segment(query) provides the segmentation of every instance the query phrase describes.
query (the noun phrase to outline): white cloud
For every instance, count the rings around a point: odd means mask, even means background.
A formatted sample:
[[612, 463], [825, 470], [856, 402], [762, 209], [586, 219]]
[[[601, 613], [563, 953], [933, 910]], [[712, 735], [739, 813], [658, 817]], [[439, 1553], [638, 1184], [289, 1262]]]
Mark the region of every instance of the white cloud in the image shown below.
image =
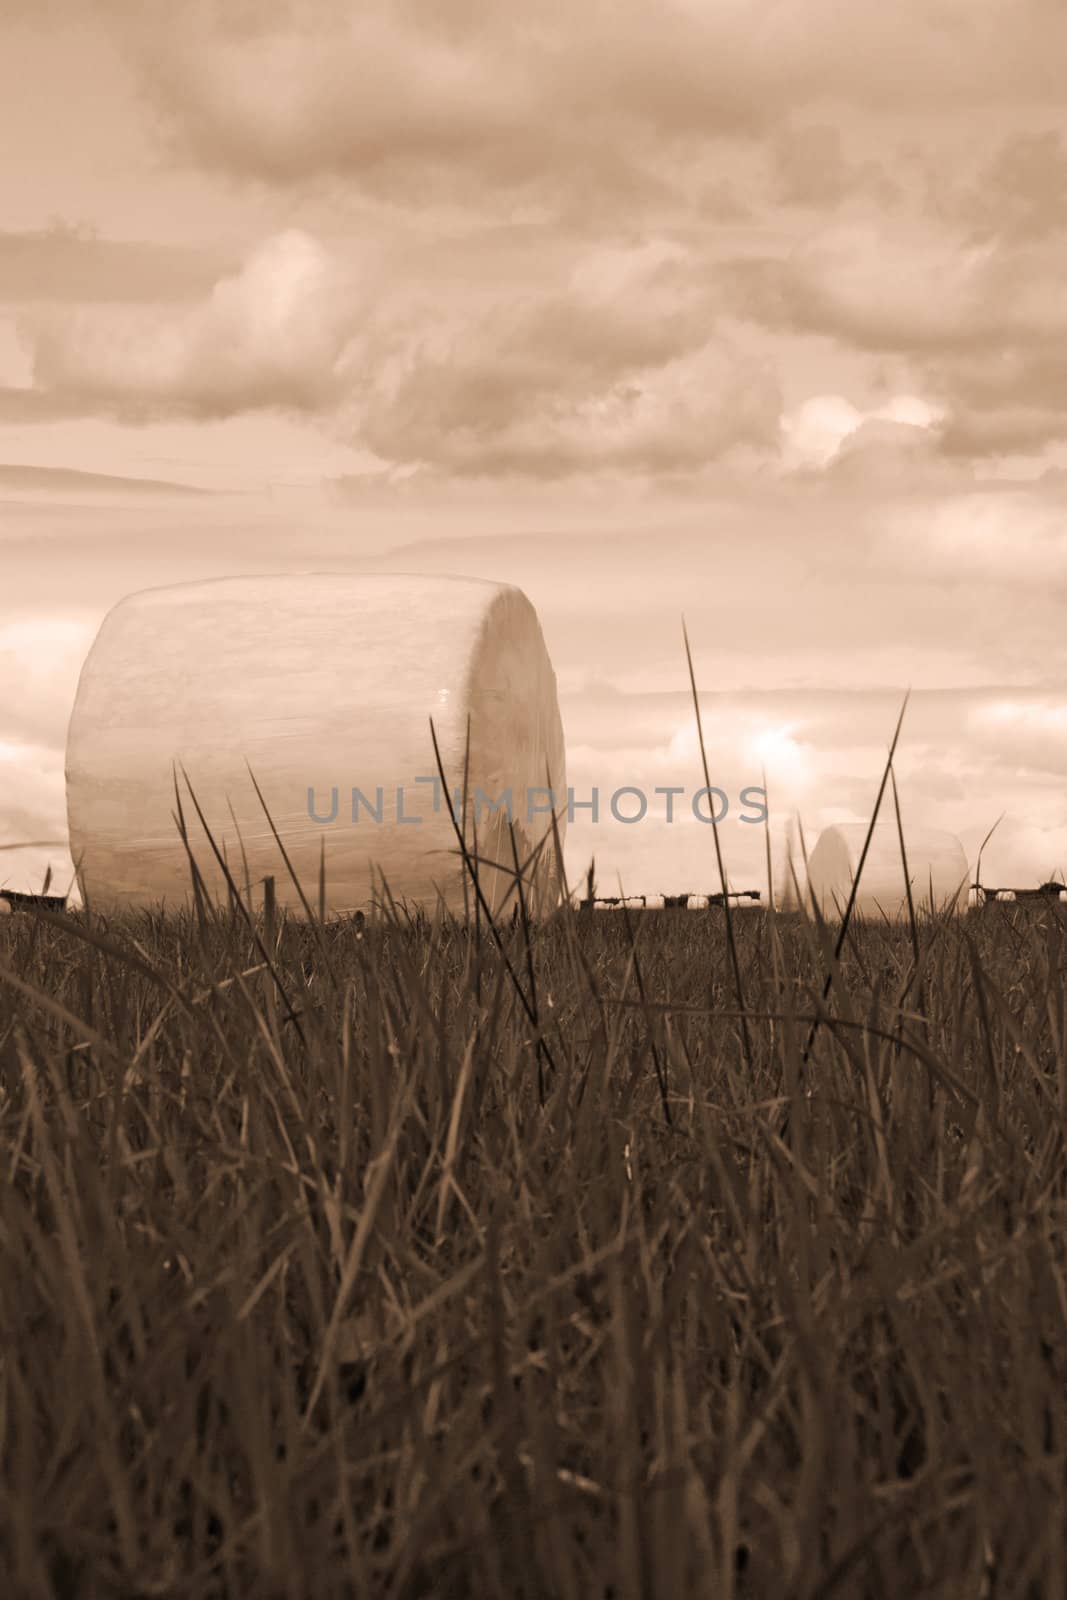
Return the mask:
[[82, 307], [72, 311], [49, 308], [26, 314], [21, 326], [32, 348], [34, 380], [38, 389], [68, 394], [89, 410], [104, 410], [136, 421], [164, 415], [219, 417], [236, 411], [275, 407], [314, 411], [337, 401], [345, 382], [341, 364], [363, 305], [359, 291], [315, 239], [297, 229], [264, 240], [236, 274], [218, 280], [208, 298], [187, 309]]
[[888, 425], [881, 436], [909, 440], [908, 430], [915, 430], [915, 442], [921, 442], [921, 432], [935, 427], [943, 417], [943, 408], [919, 395], [901, 393], [881, 405], [862, 409], [843, 396], [835, 394], [811, 396], [782, 418], [783, 441], [782, 464], [787, 471], [802, 467], [827, 467], [841, 456], [843, 446], [873, 424], [884, 423]]
[[78, 618], [42, 616], [0, 623], [0, 738], [13, 738], [37, 749], [63, 742], [81, 667], [95, 632], [94, 624]]
[[[1017, 764], [1020, 769], [1067, 776], [1067, 694], [1060, 697], [1041, 700], [999, 699], [975, 709], [968, 719], [969, 736], [983, 749], [995, 752], [998, 760], [1006, 764]], [[1067, 798], [1063, 803], [1063, 817], [1067, 823]]]
[[[6, 740], [0, 746], [0, 843], [17, 845], [29, 841], [63, 841], [67, 836], [64, 761], [64, 747]], [[5, 851], [0, 854], [0, 884], [19, 864], [8, 859], [18, 853]], [[11, 881], [9, 887], [19, 887]]]
[[898, 569], [901, 563], [933, 576], [970, 582], [983, 581], [1035, 589], [1055, 600], [1055, 586], [1062, 586], [1067, 568], [1067, 537], [1062, 508], [1057, 501], [992, 490], [959, 496], [917, 510], [908, 507], [890, 508], [885, 519], [887, 533], [881, 554]]

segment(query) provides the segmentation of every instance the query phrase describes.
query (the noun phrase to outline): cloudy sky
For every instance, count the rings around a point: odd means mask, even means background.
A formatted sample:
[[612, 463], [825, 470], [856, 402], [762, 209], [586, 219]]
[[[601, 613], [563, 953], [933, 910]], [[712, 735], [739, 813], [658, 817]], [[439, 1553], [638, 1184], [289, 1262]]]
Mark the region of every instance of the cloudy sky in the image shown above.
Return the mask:
[[[1067, 119], [1062, 90], [1067, 11], [1055, 0], [586, 0], [571, 12], [542, 0], [182, 0], [6, 0], [0, 45], [0, 842], [64, 837], [63, 742], [80, 663], [102, 615], [124, 592], [223, 573], [378, 568], [465, 573], [519, 582], [538, 608], [558, 675], [575, 790], [701, 784], [682, 636], [683, 613], [693, 647], [713, 780], [734, 800], [722, 837], [735, 882], [763, 883], [763, 830], [739, 823], [739, 790], [766, 775], [776, 830], [797, 807], [810, 839], [825, 822], [866, 817], [905, 687], [913, 689], [898, 766], [905, 819], [954, 828], [970, 851], [1004, 812], [982, 866], [986, 881], [1026, 884], [1067, 868]], [[567, 849], [572, 874], [595, 852], [601, 886], [651, 892], [714, 887], [711, 830], [655, 801], [641, 824], [576, 822]]]

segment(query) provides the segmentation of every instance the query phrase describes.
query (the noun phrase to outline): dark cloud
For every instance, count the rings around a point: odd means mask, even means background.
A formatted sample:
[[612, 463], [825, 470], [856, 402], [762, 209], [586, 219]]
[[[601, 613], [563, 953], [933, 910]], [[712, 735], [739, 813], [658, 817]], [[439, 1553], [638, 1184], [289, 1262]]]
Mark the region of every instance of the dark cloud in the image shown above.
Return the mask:
[[1012, 455], [1026, 456], [1038, 453], [1063, 436], [1064, 412], [1035, 405], [1002, 405], [978, 409], [968, 405], [957, 387], [954, 412], [940, 431], [940, 447], [945, 456], [976, 460]]
[[626, 475], [647, 474], [663, 476], [694, 471], [740, 444], [771, 446], [774, 436], [761, 396], [727, 389], [718, 404], [703, 411], [695, 405], [667, 420], [656, 416], [657, 404], [653, 397], [646, 416], [631, 415], [630, 392], [600, 403], [596, 417], [571, 415], [560, 421], [543, 413], [520, 425], [498, 430], [492, 440], [458, 427], [442, 431], [411, 426], [411, 419], [390, 415], [368, 428], [367, 437], [380, 449], [430, 462], [446, 472], [475, 477], [490, 475], [553, 479], [613, 468]]
[[773, 370], [719, 330], [716, 303], [699, 265], [679, 248], [652, 241], [638, 246], [607, 247], [585, 254], [562, 285], [515, 305], [501, 298], [480, 316], [466, 309], [454, 319], [393, 329], [365, 375], [365, 387], [355, 404], [359, 439], [390, 465], [429, 466], [460, 475], [515, 474], [551, 478], [610, 467], [634, 474], [692, 472], [740, 443], [771, 450], [776, 446], [781, 393]]
[[[339, 173], [377, 193], [426, 199], [446, 178], [452, 199], [486, 190], [538, 191], [547, 200], [598, 184], [620, 194], [665, 177], [680, 185], [709, 140], [760, 133], [815, 103], [911, 112], [1017, 102], [1058, 104], [1067, 22], [1048, 0], [989, 0], [979, 8], [952, 0], [862, 0], [844, 9], [833, 0], [786, 0], [755, 16], [746, 0], [668, 0], [652, 8], [640, 0], [594, 0], [565, 12], [551, 0], [532, 0], [520, 9], [491, 0], [351, 6], [332, 0], [302, 6], [262, 0], [254, 7], [212, 3], [178, 7], [155, 0], [133, 7], [126, 0], [101, 7], [140, 72], [146, 98], [198, 163], [283, 185]], [[809, 189], [814, 179], [801, 154], [789, 180]]]
[[[677, 9], [665, 26], [649, 28], [631, 4], [610, 10], [593, 3], [566, 18], [542, 3], [522, 11], [485, 4], [436, 15], [416, 6], [369, 6], [356, 13], [339, 5], [314, 7], [294, 26], [290, 9], [264, 6], [257, 23], [235, 36], [223, 8], [201, 7], [194, 13], [146, 6], [140, 28], [126, 22], [122, 37], [136, 58], [153, 105], [165, 111], [198, 162], [282, 184], [339, 173], [391, 198], [431, 198], [446, 183], [450, 200], [472, 197], [486, 189], [522, 191], [532, 200], [634, 194], [663, 185], [662, 158], [676, 137], [751, 126], [757, 109], [743, 85], [706, 54], [706, 39], [698, 20]], [[657, 149], [632, 137], [651, 124], [657, 128]]]
[[831, 221], [784, 254], [742, 256], [722, 263], [715, 271], [733, 308], [777, 330], [824, 334], [865, 352], [898, 354], [926, 360], [946, 353], [992, 350], [1044, 343], [1052, 332], [1067, 334], [1067, 305], [1062, 294], [1062, 264], [1057, 251], [1046, 246], [975, 241], [959, 231], [920, 217], [887, 217], [874, 214]]
[[940, 470], [944, 471], [938, 430], [909, 424], [873, 418], [864, 422], [842, 442], [834, 456], [823, 470], [826, 475], [839, 481], [849, 480], [873, 487], [877, 483], [903, 481], [921, 476], [927, 488]]
[[514, 475], [553, 479], [612, 467], [627, 474], [659, 475], [697, 470], [742, 443], [769, 451], [777, 447], [780, 392], [774, 372], [724, 345], [712, 343], [671, 361], [649, 367], [620, 361], [614, 374], [602, 373], [594, 380], [579, 366], [553, 375], [547, 347], [538, 360], [495, 349], [465, 351], [451, 363], [416, 357], [393, 392], [375, 392], [363, 411], [359, 437], [383, 459], [395, 464], [429, 465], [457, 475]]
[[942, 442], [947, 453], [985, 457], [1008, 453], [1033, 454], [1062, 439], [1067, 418], [1067, 354], [1058, 340], [1045, 343], [1007, 344], [932, 367], [932, 375], [950, 411]]
[[1067, 226], [1067, 154], [1060, 131], [1051, 128], [1037, 133], [1020, 133], [1008, 138], [980, 173], [973, 187], [965, 191], [958, 204], [958, 216], [984, 234], [1008, 239], [1027, 240], [1044, 237]]
[[786, 126], [772, 139], [772, 170], [778, 197], [786, 204], [828, 210], [836, 208], [848, 197], [860, 191], [869, 202], [891, 205], [902, 198], [901, 189], [875, 160], [851, 160], [846, 153], [846, 139], [839, 127], [826, 124], [813, 124], [805, 126]]

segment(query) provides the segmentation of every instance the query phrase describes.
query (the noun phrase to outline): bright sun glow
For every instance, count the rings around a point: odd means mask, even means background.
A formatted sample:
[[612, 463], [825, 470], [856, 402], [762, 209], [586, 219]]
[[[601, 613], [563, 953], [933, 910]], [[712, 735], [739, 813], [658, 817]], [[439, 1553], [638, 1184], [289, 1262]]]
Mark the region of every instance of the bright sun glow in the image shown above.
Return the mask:
[[766, 771], [768, 783], [779, 782], [792, 790], [805, 784], [810, 776], [810, 763], [806, 749], [794, 736], [793, 725], [781, 725], [764, 728], [751, 735], [746, 742], [746, 758], [756, 767]]

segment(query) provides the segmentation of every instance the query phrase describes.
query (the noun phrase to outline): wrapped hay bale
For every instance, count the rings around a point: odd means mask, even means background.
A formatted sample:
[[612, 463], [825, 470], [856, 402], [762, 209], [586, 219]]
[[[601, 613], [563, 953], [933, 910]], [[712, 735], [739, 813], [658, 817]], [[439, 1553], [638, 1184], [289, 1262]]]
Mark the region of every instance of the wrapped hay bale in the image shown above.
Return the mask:
[[13, 906], [34, 901], [60, 906], [66, 902], [75, 878], [74, 865], [66, 845], [58, 840], [23, 843], [0, 843], [0, 915], [6, 914]]
[[[912, 897], [917, 910], [929, 907], [931, 895], [938, 910], [966, 905], [969, 883], [967, 859], [960, 839], [945, 830], [918, 828], [905, 832], [905, 844]], [[866, 823], [832, 825], [821, 832], [808, 862], [808, 886], [825, 918], [839, 918], [847, 904], [869, 827]], [[908, 916], [907, 895], [896, 819], [877, 823], [864, 865], [853, 915], [897, 920]]]
[[[213, 835], [240, 887], [274, 876], [278, 905], [301, 906], [249, 776], [250, 766], [309, 901], [316, 905], [323, 840], [328, 909], [347, 912], [369, 906], [384, 876], [395, 900], [434, 911], [439, 891], [454, 911], [464, 907], [463, 871], [446, 796], [439, 787], [430, 731], [432, 717], [448, 784], [461, 796], [470, 717], [467, 839], [509, 871], [481, 870], [482, 887], [493, 910], [515, 904], [506, 800], [509, 791], [520, 861], [548, 836], [537, 869], [526, 876], [527, 902], [540, 915], [557, 903], [559, 890], [547, 784], [552, 786], [561, 840], [565, 826], [565, 749], [554, 674], [534, 607], [518, 588], [477, 579], [379, 574], [234, 577], [150, 590], [124, 598], [106, 617], [82, 669], [67, 742], [67, 800], [71, 846], [89, 902], [103, 907], [175, 904], [191, 896], [190, 867], [175, 821], [174, 762], [183, 765]], [[178, 780], [190, 843], [210, 894], [222, 897], [226, 885], [183, 783]]]

